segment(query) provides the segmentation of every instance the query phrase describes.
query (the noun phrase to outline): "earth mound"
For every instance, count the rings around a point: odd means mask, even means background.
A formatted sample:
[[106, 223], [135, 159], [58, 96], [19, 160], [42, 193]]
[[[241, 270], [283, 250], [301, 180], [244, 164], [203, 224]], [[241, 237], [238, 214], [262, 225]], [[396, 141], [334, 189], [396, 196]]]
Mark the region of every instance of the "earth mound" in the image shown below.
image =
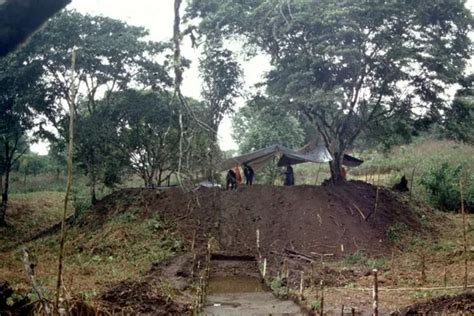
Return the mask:
[[470, 315], [474, 314], [474, 293], [464, 293], [459, 295], [453, 296], [445, 296], [434, 298], [424, 302], [414, 304], [405, 308], [399, 313], [394, 313], [393, 315], [405, 316], [406, 315], [428, 315], [435, 314], [450, 315], [455, 314]]

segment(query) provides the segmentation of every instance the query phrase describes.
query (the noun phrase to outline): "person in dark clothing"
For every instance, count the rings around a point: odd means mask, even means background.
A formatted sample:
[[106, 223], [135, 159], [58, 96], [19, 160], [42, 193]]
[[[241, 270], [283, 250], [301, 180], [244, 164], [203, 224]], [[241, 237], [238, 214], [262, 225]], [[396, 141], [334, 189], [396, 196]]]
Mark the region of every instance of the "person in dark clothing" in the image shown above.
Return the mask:
[[246, 185], [252, 185], [253, 183], [254, 171], [252, 167], [246, 164], [242, 164], [244, 165], [244, 174], [246, 181]]
[[291, 165], [288, 165], [286, 170], [285, 173], [285, 178], [284, 185], [289, 186], [295, 185], [294, 184], [294, 178], [293, 167], [292, 169]]
[[392, 188], [393, 190], [401, 192], [408, 192], [409, 190], [408, 186], [408, 182], [405, 176], [406, 175], [403, 175], [399, 183], [395, 184]]
[[226, 190], [235, 190], [237, 186], [237, 184], [236, 173], [231, 169], [230, 169], [227, 174], [226, 179]]

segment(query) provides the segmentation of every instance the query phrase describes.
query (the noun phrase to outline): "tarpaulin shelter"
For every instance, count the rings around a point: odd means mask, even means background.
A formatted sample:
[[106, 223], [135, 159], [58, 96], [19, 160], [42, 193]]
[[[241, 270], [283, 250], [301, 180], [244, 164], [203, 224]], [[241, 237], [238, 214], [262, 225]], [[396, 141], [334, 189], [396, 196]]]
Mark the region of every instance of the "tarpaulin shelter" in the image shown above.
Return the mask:
[[[251, 166], [254, 170], [258, 170], [271, 160], [279, 159], [277, 165], [281, 167], [284, 166], [308, 162], [319, 163], [324, 163], [332, 161], [332, 157], [331, 155], [325, 146], [316, 145], [310, 144], [297, 151], [292, 150], [280, 145], [273, 145], [253, 152], [230, 158], [221, 162], [219, 165], [219, 170], [229, 170], [237, 164], [241, 165], [245, 163]], [[363, 161], [348, 155], [344, 155], [343, 165], [352, 166], [360, 165]]]

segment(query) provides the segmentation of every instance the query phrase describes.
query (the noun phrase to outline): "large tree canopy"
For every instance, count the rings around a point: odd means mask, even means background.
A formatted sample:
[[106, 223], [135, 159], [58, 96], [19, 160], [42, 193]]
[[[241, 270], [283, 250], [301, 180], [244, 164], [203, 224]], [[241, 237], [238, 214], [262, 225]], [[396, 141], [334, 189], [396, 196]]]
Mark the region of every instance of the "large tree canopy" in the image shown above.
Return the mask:
[[354, 142], [361, 132], [373, 122], [387, 120], [401, 111], [408, 113], [412, 116], [437, 115], [446, 104], [444, 91], [459, 79], [463, 72], [466, 60], [470, 55], [470, 42], [467, 35], [472, 28], [473, 20], [463, 1], [455, 0], [422, 1], [378, 0], [361, 1], [357, 0], [280, 1], [276, 0], [238, 1], [196, 0], [191, 3], [188, 15], [201, 19], [200, 27], [207, 30], [214, 29], [227, 36], [244, 35], [249, 44], [257, 47], [271, 57], [272, 68], [267, 77], [267, 92], [278, 99], [282, 106], [296, 109], [305, 115], [316, 127], [334, 158], [330, 168], [334, 182], [341, 181], [340, 167], [342, 155]]
[[[96, 200], [95, 188], [98, 181], [111, 185], [120, 179], [115, 173], [120, 171], [117, 165], [111, 165], [111, 161], [121, 161], [113, 158], [119, 157], [111, 148], [112, 139], [116, 134], [110, 115], [109, 106], [117, 92], [126, 90], [130, 87], [147, 88], [160, 91], [170, 86], [171, 80], [167, 72], [166, 57], [164, 62], [158, 62], [156, 57], [168, 48], [168, 44], [146, 41], [147, 31], [141, 27], [131, 26], [121, 21], [101, 16], [83, 15], [74, 11], [64, 11], [51, 20], [46, 27], [32, 38], [27, 48], [43, 66], [45, 73], [43, 80], [56, 96], [56, 111], [51, 111], [47, 116], [63, 137], [67, 135], [66, 124], [68, 117], [64, 110], [64, 104], [74, 102], [76, 106], [77, 128], [76, 132], [75, 153], [76, 159], [84, 169], [89, 178], [92, 203]], [[70, 75], [70, 58], [72, 51], [76, 51], [75, 77], [72, 83]], [[71, 85], [79, 92], [75, 101], [70, 93]]]

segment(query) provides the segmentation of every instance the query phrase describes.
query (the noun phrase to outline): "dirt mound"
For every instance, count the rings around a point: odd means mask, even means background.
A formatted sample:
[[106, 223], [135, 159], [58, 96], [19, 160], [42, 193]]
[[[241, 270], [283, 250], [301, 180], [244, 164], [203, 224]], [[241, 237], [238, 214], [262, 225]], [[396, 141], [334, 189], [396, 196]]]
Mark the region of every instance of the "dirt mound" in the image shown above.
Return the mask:
[[317, 257], [320, 253], [338, 257], [360, 250], [368, 254], [384, 254], [389, 248], [386, 232], [391, 226], [402, 223], [409, 230], [420, 230], [420, 220], [415, 213], [390, 190], [379, 189], [378, 205], [375, 211], [376, 188], [363, 182], [353, 181], [341, 186], [328, 186], [324, 187], [310, 186], [281, 187], [267, 186], [240, 187], [238, 191], [223, 191], [203, 188], [191, 193], [185, 193], [179, 189], [173, 189], [157, 194], [150, 191], [142, 191], [147, 208], [160, 213], [166, 218], [175, 222], [178, 230], [191, 240], [193, 230], [197, 231], [198, 242], [213, 237], [216, 241], [213, 251], [229, 253], [235, 255], [256, 254], [256, 230], [259, 229], [262, 255], [278, 254], [288, 249]]
[[[224, 191], [214, 188], [202, 188], [192, 191], [186, 191], [179, 188], [164, 190], [142, 189], [127, 189], [116, 192], [100, 201], [93, 209], [77, 220], [76, 224], [90, 231], [101, 229], [102, 225], [121, 213], [132, 212], [139, 220], [159, 216], [167, 227], [177, 231], [189, 249], [194, 242], [198, 256], [204, 256], [210, 243], [212, 253], [227, 256], [248, 256], [267, 259], [269, 275], [275, 276], [281, 272], [285, 261], [291, 269], [290, 282], [298, 282], [297, 273], [302, 270], [310, 273], [310, 262], [319, 263], [323, 260], [337, 259], [359, 251], [367, 255], [384, 255], [390, 253], [390, 241], [387, 237], [387, 230], [396, 225], [403, 228], [397, 234], [403, 234], [421, 230], [421, 219], [400, 196], [389, 190], [375, 187], [361, 181], [353, 181], [341, 186], [302, 186], [286, 187], [264, 186], [241, 187], [235, 191]], [[146, 313], [160, 313], [164, 311], [185, 311], [189, 306], [184, 298], [177, 304], [176, 295], [188, 295], [190, 283], [194, 281], [190, 276], [192, 257], [187, 255], [176, 257], [172, 261], [154, 265], [144, 280], [123, 282], [111, 288], [101, 296], [101, 300], [111, 305]], [[360, 271], [347, 270], [336, 274], [323, 265], [317, 275], [324, 276], [326, 284], [343, 285], [355, 278]], [[165, 283], [175, 292], [167, 293], [158, 285]], [[256, 233], [258, 228], [260, 237], [260, 248], [257, 250]], [[377, 208], [374, 203], [378, 194]]]
[[401, 312], [395, 313], [393, 315], [405, 316], [406, 315], [430, 315], [434, 313], [449, 314], [461, 314], [470, 315], [474, 314], [474, 293], [465, 293], [455, 296], [445, 296], [439, 297], [423, 302], [414, 304], [403, 309]]

